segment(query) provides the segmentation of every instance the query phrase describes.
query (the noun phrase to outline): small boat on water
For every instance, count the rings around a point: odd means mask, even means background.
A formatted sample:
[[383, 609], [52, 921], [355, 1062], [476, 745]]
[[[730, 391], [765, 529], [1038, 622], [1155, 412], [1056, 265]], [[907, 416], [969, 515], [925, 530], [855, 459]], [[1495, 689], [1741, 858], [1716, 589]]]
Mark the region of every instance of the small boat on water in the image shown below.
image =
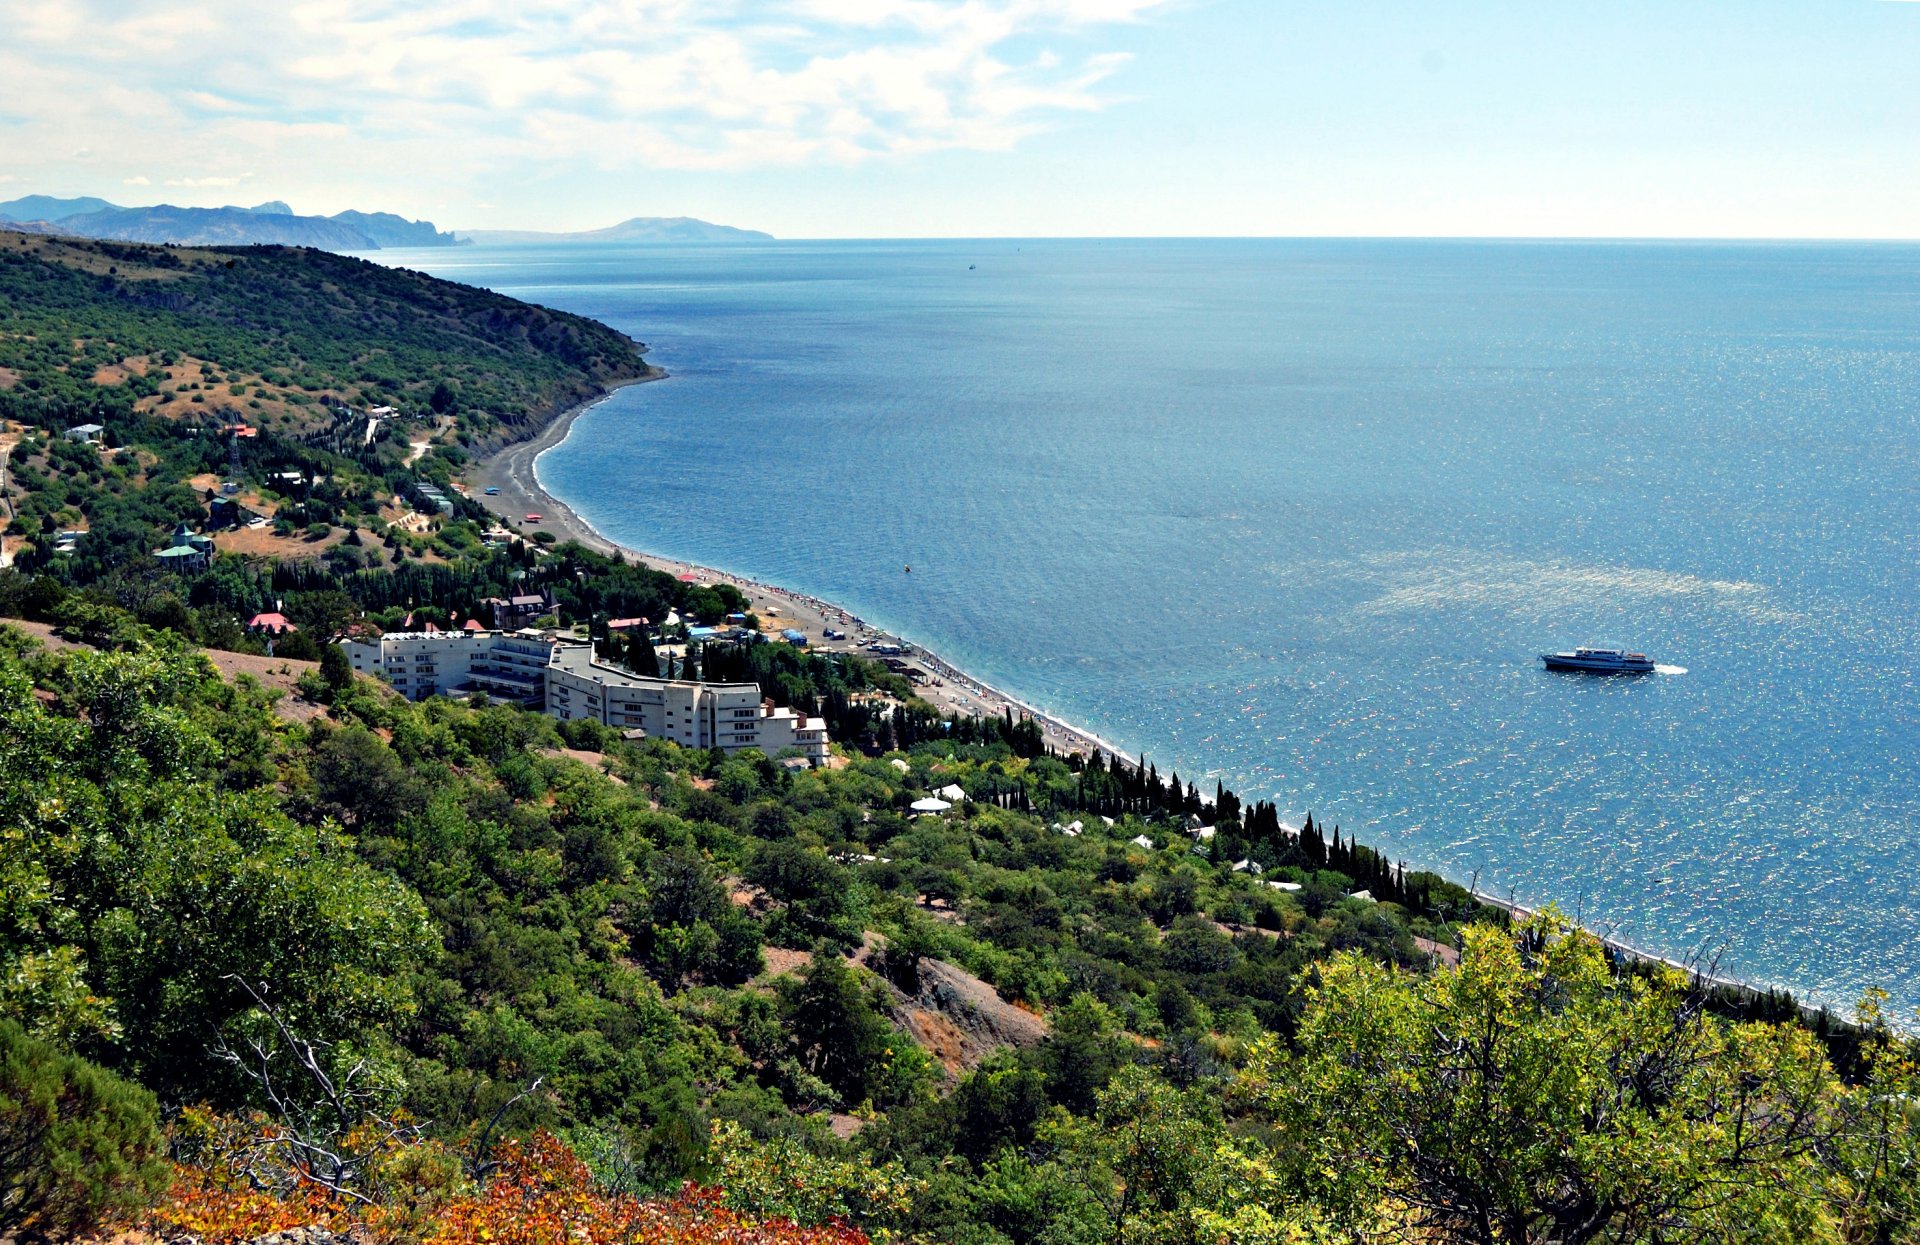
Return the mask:
[[1635, 674], [1650, 673], [1655, 670], [1655, 662], [1645, 654], [1610, 648], [1579, 647], [1571, 651], [1539, 655], [1547, 669], [1609, 674]]

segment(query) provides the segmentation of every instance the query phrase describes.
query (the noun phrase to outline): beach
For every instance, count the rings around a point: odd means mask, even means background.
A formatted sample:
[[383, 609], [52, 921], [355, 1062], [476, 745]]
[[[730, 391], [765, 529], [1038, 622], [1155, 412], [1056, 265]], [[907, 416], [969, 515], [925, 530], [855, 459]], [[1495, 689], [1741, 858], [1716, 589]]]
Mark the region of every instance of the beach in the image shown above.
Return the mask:
[[[561, 413], [531, 439], [515, 442], [476, 462], [466, 475], [470, 496], [510, 526], [527, 533], [545, 529], [562, 542], [573, 541], [591, 549], [700, 583], [731, 584], [747, 596], [750, 608], [774, 634], [791, 628], [805, 634], [809, 649], [825, 653], [845, 652], [880, 660], [858, 646], [869, 641], [900, 646], [900, 657], [929, 675], [917, 691], [939, 711], [978, 717], [1012, 715], [1037, 720], [1056, 751], [1089, 755], [1097, 752], [1126, 758], [1112, 745], [1091, 732], [1047, 714], [964, 671], [910, 639], [873, 628], [852, 611], [828, 601], [726, 571], [626, 547], [608, 539], [563, 500], [550, 493], [539, 481], [535, 465], [541, 454], [565, 441], [578, 417], [620, 388], [670, 379], [663, 370], [618, 385]], [[828, 629], [843, 633], [843, 639], [828, 638]], [[528, 515], [540, 515], [539, 522], [527, 522]]]

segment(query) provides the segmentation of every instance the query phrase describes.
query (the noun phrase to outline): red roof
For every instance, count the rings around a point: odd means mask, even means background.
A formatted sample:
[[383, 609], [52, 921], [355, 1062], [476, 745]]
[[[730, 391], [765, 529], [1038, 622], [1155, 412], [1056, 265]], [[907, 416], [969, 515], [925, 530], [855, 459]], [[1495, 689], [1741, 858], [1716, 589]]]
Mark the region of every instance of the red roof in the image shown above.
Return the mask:
[[484, 631], [488, 629], [479, 620], [469, 618], [463, 625], [463, 630], [471, 632]]
[[294, 632], [298, 629], [281, 613], [277, 612], [258, 613], [247, 622], [248, 630], [270, 630], [276, 632]]
[[619, 631], [648, 626], [648, 619], [642, 617], [628, 618], [610, 619], [607, 624], [608, 630]]
[[683, 574], [677, 577], [681, 582], [695, 583], [699, 582], [698, 577], [691, 574]]

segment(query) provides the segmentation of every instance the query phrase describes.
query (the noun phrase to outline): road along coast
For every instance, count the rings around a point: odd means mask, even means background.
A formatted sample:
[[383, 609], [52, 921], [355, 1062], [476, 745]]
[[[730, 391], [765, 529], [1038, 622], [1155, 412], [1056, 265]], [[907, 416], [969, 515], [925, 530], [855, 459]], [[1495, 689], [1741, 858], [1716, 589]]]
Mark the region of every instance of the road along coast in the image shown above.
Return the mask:
[[[666, 372], [657, 370], [561, 412], [531, 439], [515, 442], [476, 462], [466, 474], [471, 496], [509, 525], [528, 532], [545, 529], [561, 542], [574, 541], [596, 551], [704, 583], [728, 583], [743, 591], [765, 627], [801, 631], [815, 652], [859, 651], [855, 641], [872, 640], [900, 646], [901, 657], [928, 672], [932, 679], [919, 689], [921, 696], [942, 711], [978, 716], [1030, 716], [1040, 724], [1049, 742], [1060, 752], [1105, 753], [1128, 759], [1112, 745], [1091, 732], [1047, 714], [969, 674], [908, 639], [879, 631], [850, 610], [828, 601], [715, 568], [635, 550], [609, 540], [563, 500], [550, 493], [539, 480], [535, 465], [541, 454], [565, 441], [576, 419], [619, 388], [668, 378]], [[827, 629], [847, 634], [844, 640], [828, 639]], [[538, 514], [539, 522], [528, 522], [526, 516]]]

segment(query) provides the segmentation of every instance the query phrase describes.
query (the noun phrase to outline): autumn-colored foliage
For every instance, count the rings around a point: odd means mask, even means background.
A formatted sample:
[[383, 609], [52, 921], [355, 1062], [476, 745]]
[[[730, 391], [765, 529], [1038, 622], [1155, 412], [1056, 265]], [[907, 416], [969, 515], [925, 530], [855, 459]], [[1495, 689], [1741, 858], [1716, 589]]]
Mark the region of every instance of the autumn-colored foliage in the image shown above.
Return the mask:
[[[213, 1245], [230, 1245], [293, 1226], [319, 1225], [341, 1233], [358, 1227], [380, 1240], [437, 1245], [868, 1245], [866, 1234], [838, 1220], [809, 1228], [783, 1218], [754, 1219], [727, 1206], [724, 1190], [686, 1185], [676, 1197], [647, 1200], [597, 1189], [587, 1165], [559, 1139], [543, 1132], [528, 1140], [508, 1140], [497, 1147], [485, 1175], [448, 1194], [401, 1180], [376, 1200], [341, 1194], [307, 1180], [285, 1195], [255, 1189], [232, 1163], [222, 1160], [178, 1166], [171, 1196], [154, 1214], [155, 1225], [191, 1234]], [[394, 1157], [402, 1169], [419, 1157], [403, 1151]], [[425, 1165], [436, 1168], [435, 1156], [426, 1156]]]

